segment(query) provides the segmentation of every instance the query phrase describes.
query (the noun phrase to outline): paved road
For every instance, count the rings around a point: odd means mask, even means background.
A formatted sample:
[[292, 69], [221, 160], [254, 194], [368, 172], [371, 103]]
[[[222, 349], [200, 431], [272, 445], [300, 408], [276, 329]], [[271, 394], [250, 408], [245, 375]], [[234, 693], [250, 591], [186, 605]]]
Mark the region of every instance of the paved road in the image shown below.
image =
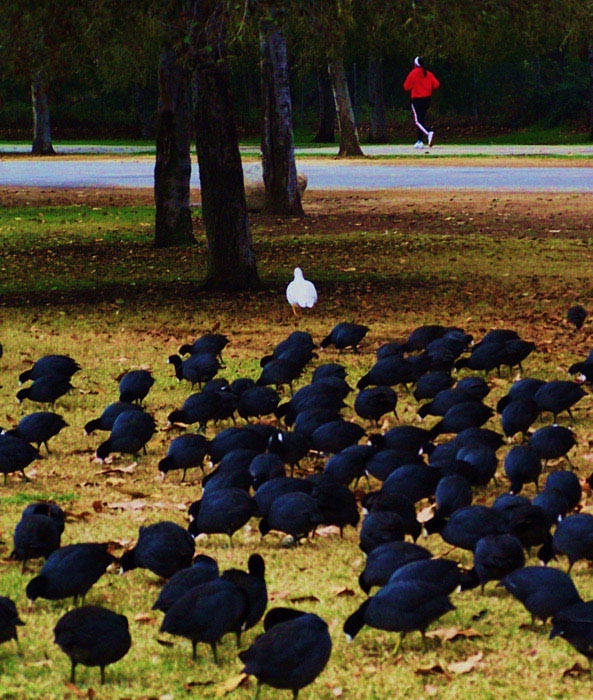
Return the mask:
[[[298, 164], [299, 171], [307, 175], [310, 189], [328, 189], [345, 190], [402, 188], [537, 191], [580, 191], [593, 192], [593, 168], [581, 167], [505, 167], [425, 166], [357, 164], [304, 160]], [[27, 160], [21, 159], [0, 161], [0, 185], [9, 186], [73, 187], [127, 187], [134, 188], [153, 187], [153, 163], [146, 159], [74, 160], [55, 159]], [[246, 182], [261, 181], [261, 165], [255, 162], [244, 165]], [[193, 167], [192, 186], [199, 187], [197, 168]]]
[[[587, 144], [569, 145], [477, 145], [470, 144], [462, 145], [441, 145], [437, 143], [431, 152], [436, 155], [445, 156], [537, 156], [545, 155], [554, 156], [593, 156], [593, 146]], [[154, 145], [133, 145], [109, 146], [98, 144], [75, 145], [56, 143], [55, 147], [58, 152], [66, 155], [77, 154], [128, 155], [154, 153]], [[412, 149], [410, 145], [363, 145], [364, 154], [376, 156], [389, 155], [395, 156], [424, 155]], [[296, 149], [296, 154], [303, 156], [312, 154], [323, 155], [337, 155], [337, 145], [328, 147], [304, 147]], [[0, 143], [0, 153], [29, 153], [31, 145]], [[252, 146], [241, 147], [242, 152], [246, 154], [259, 154], [259, 148]]]

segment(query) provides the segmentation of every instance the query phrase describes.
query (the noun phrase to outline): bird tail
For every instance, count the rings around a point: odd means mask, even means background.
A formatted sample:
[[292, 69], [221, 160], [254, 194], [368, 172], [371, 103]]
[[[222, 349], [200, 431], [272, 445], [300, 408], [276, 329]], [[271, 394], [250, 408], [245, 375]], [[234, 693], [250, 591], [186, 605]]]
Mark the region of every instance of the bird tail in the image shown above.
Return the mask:
[[370, 385], [370, 381], [369, 376], [368, 374], [361, 377], [361, 378], [357, 384], [357, 388], [359, 391], [364, 389]]
[[328, 347], [332, 342], [332, 336], [333, 335], [329, 334], [321, 341], [321, 347], [324, 348]]
[[85, 424], [84, 429], [86, 435], [90, 435], [91, 434], [97, 429], [100, 427], [100, 420], [98, 419], [93, 419]]

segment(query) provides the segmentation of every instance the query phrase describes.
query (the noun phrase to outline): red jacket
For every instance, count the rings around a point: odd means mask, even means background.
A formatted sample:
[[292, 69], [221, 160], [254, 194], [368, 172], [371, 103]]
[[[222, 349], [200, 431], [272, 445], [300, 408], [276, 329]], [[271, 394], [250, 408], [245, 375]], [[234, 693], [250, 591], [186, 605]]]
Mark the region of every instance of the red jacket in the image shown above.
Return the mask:
[[425, 76], [423, 68], [415, 67], [408, 75], [404, 83], [404, 90], [411, 92], [411, 99], [430, 97], [434, 91], [438, 89], [440, 84], [432, 72], [427, 70]]

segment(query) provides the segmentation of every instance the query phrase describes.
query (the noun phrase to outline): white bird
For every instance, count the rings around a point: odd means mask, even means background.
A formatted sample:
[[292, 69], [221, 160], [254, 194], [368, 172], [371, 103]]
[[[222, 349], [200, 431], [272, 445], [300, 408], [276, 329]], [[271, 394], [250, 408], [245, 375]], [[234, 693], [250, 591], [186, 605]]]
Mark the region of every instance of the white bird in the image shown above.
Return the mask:
[[316, 289], [313, 283], [304, 278], [302, 270], [298, 267], [294, 269], [294, 280], [287, 286], [286, 293], [286, 297], [293, 310], [293, 314], [297, 315], [297, 308], [311, 308], [316, 304], [318, 297]]

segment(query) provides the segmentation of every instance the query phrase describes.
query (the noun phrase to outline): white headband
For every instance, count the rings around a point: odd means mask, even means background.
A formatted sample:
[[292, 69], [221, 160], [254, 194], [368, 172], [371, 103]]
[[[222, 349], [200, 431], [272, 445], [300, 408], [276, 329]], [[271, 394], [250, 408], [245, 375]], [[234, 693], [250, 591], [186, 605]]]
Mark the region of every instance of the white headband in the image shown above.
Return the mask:
[[421, 65], [420, 56], [417, 56], [414, 60], [414, 65], [417, 67], [421, 67]]

